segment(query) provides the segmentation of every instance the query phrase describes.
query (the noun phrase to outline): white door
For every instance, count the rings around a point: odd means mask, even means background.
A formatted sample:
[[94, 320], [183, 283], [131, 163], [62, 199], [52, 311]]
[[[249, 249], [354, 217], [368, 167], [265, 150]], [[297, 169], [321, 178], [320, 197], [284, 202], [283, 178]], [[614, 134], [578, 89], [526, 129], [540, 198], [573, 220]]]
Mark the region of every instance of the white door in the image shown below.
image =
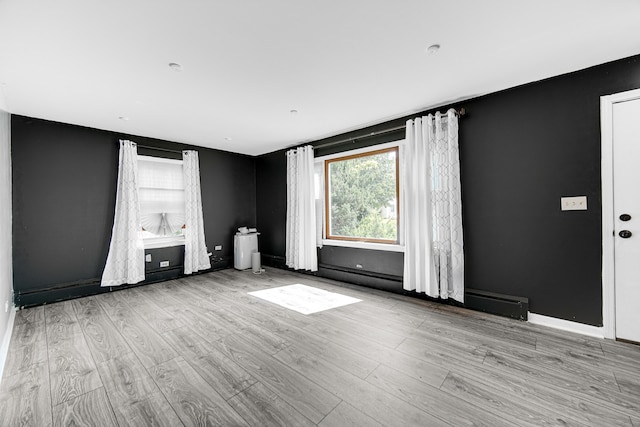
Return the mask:
[[613, 106], [613, 199], [615, 238], [614, 252], [615, 262], [615, 313], [616, 337], [640, 343], [640, 99], [616, 103]]

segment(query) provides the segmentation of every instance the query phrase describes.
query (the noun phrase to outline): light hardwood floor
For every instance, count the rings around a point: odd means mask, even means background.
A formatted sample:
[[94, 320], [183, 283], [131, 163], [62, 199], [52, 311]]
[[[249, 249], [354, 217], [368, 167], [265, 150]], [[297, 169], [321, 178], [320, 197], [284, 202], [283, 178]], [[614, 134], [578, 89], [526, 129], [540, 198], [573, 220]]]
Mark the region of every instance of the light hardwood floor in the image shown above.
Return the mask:
[[[82, 425], [106, 426], [277, 425], [306, 426], [521, 426], [562, 425], [640, 427], [640, 346], [595, 339], [423, 300], [272, 269], [260, 275], [230, 269], [196, 276], [18, 311], [0, 391], [0, 425], [5, 426], [59, 426]], [[246, 294], [252, 291], [296, 282], [359, 298], [362, 302], [306, 316]]]

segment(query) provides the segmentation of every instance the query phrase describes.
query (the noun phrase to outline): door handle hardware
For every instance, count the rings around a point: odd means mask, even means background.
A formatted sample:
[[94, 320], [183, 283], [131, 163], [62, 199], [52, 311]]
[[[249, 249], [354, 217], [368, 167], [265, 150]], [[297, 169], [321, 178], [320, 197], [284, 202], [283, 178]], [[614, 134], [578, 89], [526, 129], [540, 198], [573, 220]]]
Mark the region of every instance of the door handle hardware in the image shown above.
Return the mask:
[[619, 232], [619, 236], [626, 239], [626, 238], [630, 238], [632, 236], [632, 232], [628, 230], [623, 230]]

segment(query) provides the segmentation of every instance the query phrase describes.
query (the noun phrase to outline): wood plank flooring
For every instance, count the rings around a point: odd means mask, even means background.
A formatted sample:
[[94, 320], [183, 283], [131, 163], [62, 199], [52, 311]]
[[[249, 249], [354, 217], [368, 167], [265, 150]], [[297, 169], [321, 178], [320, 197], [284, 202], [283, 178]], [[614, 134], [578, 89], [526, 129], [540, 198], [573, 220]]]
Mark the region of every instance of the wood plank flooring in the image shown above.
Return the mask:
[[[271, 268], [260, 275], [230, 269], [216, 272], [18, 311], [0, 390], [0, 425], [5, 426], [241, 426], [529, 426], [640, 426], [640, 346], [591, 338], [464, 309]], [[359, 298], [362, 302], [306, 316], [246, 294], [251, 291], [296, 283], [300, 283]]]

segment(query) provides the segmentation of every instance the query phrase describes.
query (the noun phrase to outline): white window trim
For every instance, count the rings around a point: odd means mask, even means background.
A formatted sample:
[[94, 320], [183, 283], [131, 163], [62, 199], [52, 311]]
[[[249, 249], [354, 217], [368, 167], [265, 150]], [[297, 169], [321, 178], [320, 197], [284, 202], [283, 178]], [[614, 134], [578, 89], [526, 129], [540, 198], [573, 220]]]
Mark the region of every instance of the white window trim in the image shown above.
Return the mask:
[[[404, 252], [404, 244], [403, 240], [404, 232], [402, 217], [404, 209], [404, 199], [401, 197], [403, 185], [402, 171], [403, 165], [403, 148], [405, 139], [395, 141], [327, 155], [315, 158], [314, 163], [320, 167], [323, 178], [324, 176], [324, 165], [327, 160], [385, 149], [398, 147], [399, 162], [398, 162], [400, 170], [398, 174], [400, 182], [399, 181], [400, 194], [398, 196], [400, 203], [400, 217], [398, 223], [399, 244], [385, 243], [379, 243], [348, 240], [326, 239], [325, 220], [324, 216], [320, 219], [323, 223], [322, 242], [322, 246], [335, 246], [384, 251], [393, 252]], [[327, 183], [323, 183], [323, 188], [326, 184]]]
[[164, 236], [162, 237], [158, 237], [144, 238], [143, 240], [145, 249], [150, 249], [180, 246], [185, 244], [184, 236]]
[[378, 250], [392, 252], [404, 252], [404, 246], [399, 244], [381, 243], [368, 242], [345, 240], [323, 239], [322, 242], [323, 246], [334, 246], [356, 248], [374, 250]]

